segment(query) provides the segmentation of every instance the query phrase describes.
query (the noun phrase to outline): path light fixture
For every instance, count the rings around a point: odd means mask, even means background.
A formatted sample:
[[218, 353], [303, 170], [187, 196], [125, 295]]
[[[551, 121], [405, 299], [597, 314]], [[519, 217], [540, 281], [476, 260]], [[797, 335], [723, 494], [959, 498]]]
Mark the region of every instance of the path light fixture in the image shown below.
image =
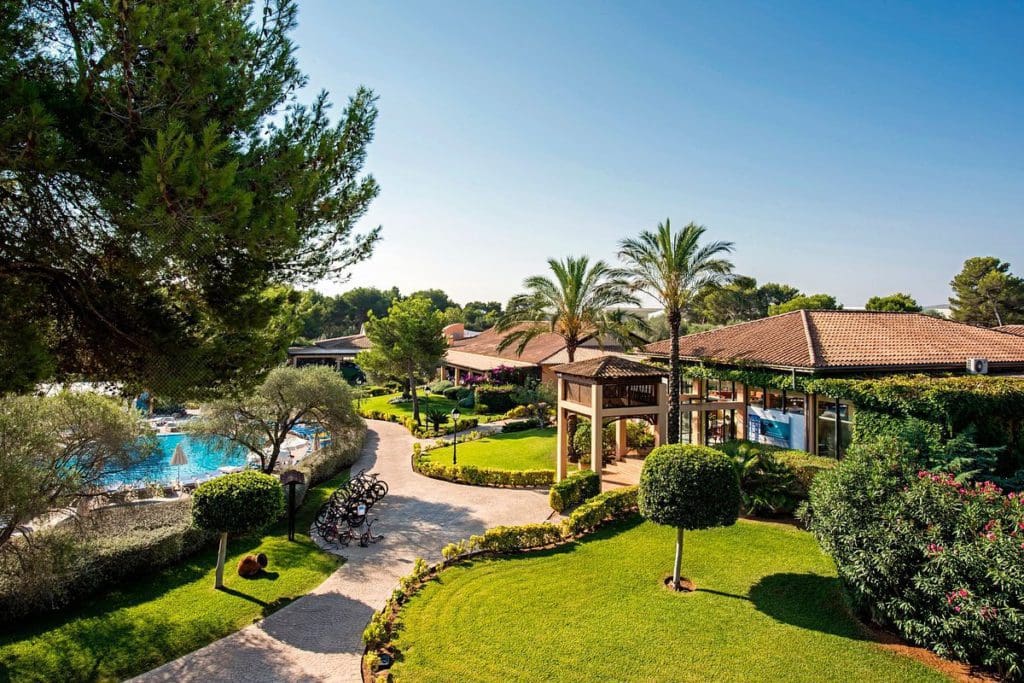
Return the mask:
[[454, 422], [453, 431], [453, 466], [457, 465], [457, 436], [459, 419], [461, 415], [457, 408], [455, 408], [450, 412]]

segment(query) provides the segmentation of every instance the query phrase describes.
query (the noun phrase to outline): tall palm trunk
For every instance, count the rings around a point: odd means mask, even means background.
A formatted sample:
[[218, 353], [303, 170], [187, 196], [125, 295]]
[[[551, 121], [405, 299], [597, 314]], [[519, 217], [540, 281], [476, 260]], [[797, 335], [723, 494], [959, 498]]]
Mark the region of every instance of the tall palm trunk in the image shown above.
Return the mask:
[[680, 310], [669, 310], [668, 319], [670, 330], [670, 345], [669, 366], [668, 397], [669, 403], [667, 433], [667, 440], [669, 444], [680, 443], [680, 363], [679, 354], [681, 315]]

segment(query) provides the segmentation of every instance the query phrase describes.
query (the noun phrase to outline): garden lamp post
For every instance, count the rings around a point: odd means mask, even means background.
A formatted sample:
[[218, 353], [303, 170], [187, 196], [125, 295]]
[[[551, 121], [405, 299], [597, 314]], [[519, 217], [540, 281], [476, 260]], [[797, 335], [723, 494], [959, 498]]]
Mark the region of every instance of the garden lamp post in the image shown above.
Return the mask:
[[458, 425], [460, 414], [457, 407], [450, 412], [453, 419], [453, 466], [457, 465], [457, 439]]

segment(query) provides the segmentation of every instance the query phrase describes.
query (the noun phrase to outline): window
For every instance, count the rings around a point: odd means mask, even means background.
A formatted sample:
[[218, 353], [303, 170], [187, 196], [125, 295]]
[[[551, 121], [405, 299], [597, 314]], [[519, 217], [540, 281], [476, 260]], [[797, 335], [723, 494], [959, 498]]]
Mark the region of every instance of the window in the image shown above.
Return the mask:
[[805, 395], [801, 393], [792, 393], [784, 392], [784, 410], [788, 413], [804, 415], [805, 411]]
[[716, 402], [730, 402], [736, 400], [736, 389], [735, 382], [717, 379], [711, 379], [706, 381], [705, 388], [705, 400]]
[[817, 401], [817, 454], [823, 456], [840, 458], [850, 443], [852, 435], [853, 406], [846, 401], [820, 397]]
[[693, 443], [692, 433], [693, 431], [693, 416], [695, 413], [688, 411], [683, 411], [680, 415], [680, 443]]
[[749, 403], [750, 405], [764, 408], [764, 389], [760, 387], [748, 387]]
[[706, 411], [703, 413], [705, 422], [706, 445], [710, 445], [719, 444], [737, 439], [737, 429], [734, 409]]
[[765, 402], [764, 409], [783, 410], [783, 394], [782, 390], [769, 388], [765, 390]]

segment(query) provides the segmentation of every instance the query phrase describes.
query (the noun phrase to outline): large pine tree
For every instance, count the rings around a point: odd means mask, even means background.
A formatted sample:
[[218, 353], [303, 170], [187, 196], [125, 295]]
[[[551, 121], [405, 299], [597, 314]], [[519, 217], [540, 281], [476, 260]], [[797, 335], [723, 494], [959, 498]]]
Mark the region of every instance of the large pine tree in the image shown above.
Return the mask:
[[375, 95], [359, 88], [335, 122], [331, 120], [326, 92], [304, 105], [297, 97], [306, 84], [289, 37], [297, 19], [293, 0], [266, 0], [261, 3], [221, 0], [7, 0], [0, 7], [0, 288], [0, 389], [22, 389], [54, 372], [132, 381], [165, 391], [211, 390], [226, 382], [252, 381], [280, 359], [297, 326], [288, 311], [299, 301], [291, 287], [338, 275], [371, 253], [379, 228], [358, 235], [355, 227], [379, 188], [362, 170], [376, 119]]

